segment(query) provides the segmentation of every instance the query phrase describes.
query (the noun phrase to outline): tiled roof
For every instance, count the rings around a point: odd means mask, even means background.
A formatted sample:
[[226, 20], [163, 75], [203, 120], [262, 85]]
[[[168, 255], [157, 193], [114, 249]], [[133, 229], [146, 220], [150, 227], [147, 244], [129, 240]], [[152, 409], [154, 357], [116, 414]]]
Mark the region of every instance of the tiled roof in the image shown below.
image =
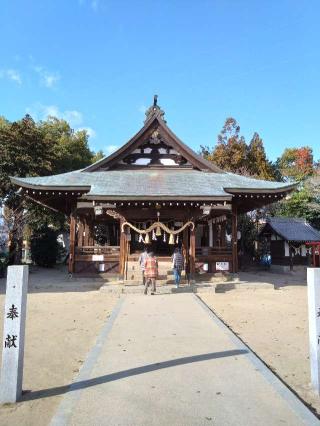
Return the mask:
[[268, 224], [276, 233], [288, 241], [295, 241], [299, 242], [310, 241], [320, 241], [320, 232], [318, 231], [303, 219], [297, 218], [273, 217], [267, 219], [266, 225]]
[[12, 178], [13, 183], [18, 185], [38, 189], [49, 188], [82, 188], [88, 191], [88, 195], [121, 196], [165, 196], [172, 197], [179, 196], [216, 197], [229, 196], [228, 191], [232, 192], [237, 190], [262, 192], [287, 190], [293, 186], [288, 184], [254, 179], [230, 173], [216, 173], [191, 170], [146, 169], [138, 170], [121, 170], [93, 172], [76, 171], [62, 174], [44, 177]]

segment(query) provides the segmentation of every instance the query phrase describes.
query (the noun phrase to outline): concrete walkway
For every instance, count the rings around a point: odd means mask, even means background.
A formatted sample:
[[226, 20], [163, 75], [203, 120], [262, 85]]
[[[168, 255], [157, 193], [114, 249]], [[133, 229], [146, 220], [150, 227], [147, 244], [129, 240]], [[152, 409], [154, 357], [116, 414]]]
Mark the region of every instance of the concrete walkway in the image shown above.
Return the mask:
[[115, 425], [222, 425], [256, 425], [319, 425], [320, 423], [306, 407], [238, 340], [211, 312], [194, 294], [176, 294], [148, 296], [128, 295], [122, 299], [103, 329], [95, 347], [91, 351], [77, 379], [72, 385], [51, 422], [51, 426], [72, 425], [88, 425], [92, 426]]

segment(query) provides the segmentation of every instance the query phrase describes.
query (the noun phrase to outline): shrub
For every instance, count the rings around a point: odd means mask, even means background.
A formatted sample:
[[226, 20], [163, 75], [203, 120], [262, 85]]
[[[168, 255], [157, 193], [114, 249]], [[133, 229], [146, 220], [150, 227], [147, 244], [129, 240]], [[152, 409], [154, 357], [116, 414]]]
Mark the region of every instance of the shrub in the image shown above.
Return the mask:
[[31, 238], [31, 257], [33, 262], [39, 266], [48, 267], [53, 267], [57, 262], [58, 258], [60, 258], [63, 249], [57, 240], [57, 232], [47, 226], [43, 226], [34, 232]]

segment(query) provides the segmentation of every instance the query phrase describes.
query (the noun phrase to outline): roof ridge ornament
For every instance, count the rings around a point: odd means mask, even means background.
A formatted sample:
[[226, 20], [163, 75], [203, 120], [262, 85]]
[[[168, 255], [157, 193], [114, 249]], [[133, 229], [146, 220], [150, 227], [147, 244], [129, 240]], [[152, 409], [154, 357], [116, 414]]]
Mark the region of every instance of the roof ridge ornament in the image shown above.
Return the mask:
[[158, 95], [154, 95], [153, 105], [148, 108], [145, 113], [146, 117], [144, 121], [145, 124], [152, 118], [156, 117], [161, 119], [165, 124], [166, 122], [166, 120], [164, 118], [165, 113], [160, 107], [157, 103], [158, 101]]

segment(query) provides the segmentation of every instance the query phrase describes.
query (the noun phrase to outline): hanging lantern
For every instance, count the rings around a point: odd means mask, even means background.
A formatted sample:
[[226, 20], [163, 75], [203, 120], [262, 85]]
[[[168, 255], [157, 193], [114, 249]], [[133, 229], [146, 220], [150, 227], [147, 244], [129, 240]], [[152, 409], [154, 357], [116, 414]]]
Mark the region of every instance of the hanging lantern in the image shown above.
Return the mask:
[[170, 232], [169, 245], [174, 245], [174, 235], [171, 233]]
[[145, 244], [150, 244], [150, 238], [148, 233], [147, 232], [145, 239]]
[[160, 226], [157, 226], [156, 231], [156, 236], [161, 236], [162, 234], [161, 235], [161, 230]]

